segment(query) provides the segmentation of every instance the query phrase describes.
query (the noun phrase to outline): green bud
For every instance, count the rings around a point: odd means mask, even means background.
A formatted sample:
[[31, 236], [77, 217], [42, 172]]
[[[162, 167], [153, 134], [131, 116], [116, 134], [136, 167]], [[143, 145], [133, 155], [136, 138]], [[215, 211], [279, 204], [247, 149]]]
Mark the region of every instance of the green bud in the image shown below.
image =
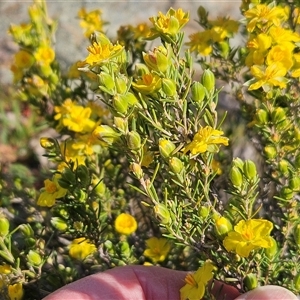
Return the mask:
[[277, 152], [275, 147], [271, 145], [269, 145], [264, 148], [264, 152], [268, 160], [269, 159], [273, 159], [277, 156]]
[[108, 91], [113, 91], [115, 87], [115, 83], [113, 77], [109, 74], [105, 72], [102, 71], [99, 75], [98, 74], [100, 80], [100, 84], [104, 86]]
[[135, 66], [135, 72], [139, 78], [140, 77], [141, 77], [146, 74], [149, 74], [150, 72], [148, 68], [145, 64], [137, 63]]
[[266, 110], [262, 109], [258, 109], [255, 114], [255, 118], [258, 124], [262, 125], [267, 123], [268, 121], [268, 114]]
[[130, 169], [136, 177], [137, 179], [141, 179], [143, 176], [143, 171], [140, 165], [141, 164], [135, 163], [131, 163], [130, 165]]
[[10, 223], [9, 222], [4, 216], [1, 216], [0, 219], [0, 236], [5, 237], [9, 232]]
[[159, 151], [160, 153], [163, 158], [169, 158], [169, 157], [173, 151], [174, 151], [176, 147], [171, 141], [164, 139], [160, 139], [159, 144]]
[[199, 82], [194, 82], [191, 87], [191, 96], [193, 101], [199, 103], [201, 103], [204, 99], [206, 95], [206, 91], [203, 85]]
[[160, 222], [161, 223], [165, 225], [169, 224], [171, 219], [169, 210], [167, 208], [164, 204], [159, 203], [155, 205], [154, 208], [155, 213]]
[[40, 75], [41, 73], [42, 77], [46, 78], [45, 77], [47, 78], [50, 77], [53, 72], [52, 68], [50, 67], [52, 66], [46, 65], [40, 65], [39, 67], [40, 71]]
[[175, 34], [177, 33], [180, 26], [179, 23], [178, 19], [172, 15], [169, 20], [169, 21], [168, 27], [169, 26], [168, 32], [172, 33], [170, 34]]
[[32, 237], [34, 236], [34, 232], [32, 228], [29, 224], [21, 224], [19, 227], [19, 229], [25, 237]]
[[99, 139], [99, 140], [104, 142], [108, 144], [108, 145], [112, 145], [119, 137], [121, 135], [114, 130], [114, 129], [107, 125], [101, 125], [97, 127], [96, 128], [93, 132], [93, 135]]
[[209, 215], [210, 211], [210, 209], [206, 206], [201, 206], [200, 210], [199, 211], [199, 215], [201, 218], [205, 218]]
[[114, 117], [114, 124], [118, 130], [119, 129], [121, 132], [126, 133], [128, 130], [128, 122], [126, 118], [120, 117]]
[[68, 226], [65, 221], [65, 220], [59, 217], [52, 217], [50, 223], [51, 221], [52, 226], [58, 230], [64, 232], [68, 227]]
[[285, 110], [281, 107], [277, 107], [271, 114], [272, 119], [275, 124], [278, 124], [284, 121], [285, 121], [286, 117], [286, 115]]
[[294, 191], [299, 191], [300, 189], [300, 177], [296, 176], [292, 178], [291, 178], [289, 182], [289, 187]]
[[288, 174], [290, 165], [288, 161], [284, 159], [282, 159], [279, 163], [279, 169], [281, 173], [282, 171], [282, 174], [286, 175]]
[[126, 113], [128, 109], [128, 104], [127, 99], [123, 97], [123, 95], [118, 94], [114, 96], [113, 101], [113, 107], [116, 111], [118, 113], [122, 114], [126, 114]]
[[244, 162], [243, 169], [244, 173], [248, 180], [252, 181], [257, 177], [257, 173], [256, 166], [253, 161], [249, 160], [247, 160]]
[[50, 82], [51, 83], [55, 86], [58, 84], [59, 80], [59, 78], [57, 74], [53, 72], [52, 72], [48, 78]]
[[179, 174], [183, 169], [184, 167], [183, 163], [179, 158], [175, 157], [171, 157], [169, 160], [169, 165], [171, 169], [175, 174]]
[[270, 238], [272, 241], [272, 246], [268, 248], [265, 248], [265, 253], [267, 257], [271, 260], [276, 256], [278, 249], [277, 243], [275, 239], [271, 237]]
[[298, 273], [294, 278], [293, 283], [294, 287], [298, 292], [300, 289], [300, 273]]
[[298, 223], [299, 224], [295, 224], [293, 231], [293, 233], [294, 239], [298, 247], [300, 248], [300, 224]]
[[163, 78], [162, 81], [162, 89], [165, 94], [170, 97], [176, 95], [176, 84], [174, 80], [166, 78]]
[[208, 69], [206, 69], [203, 74], [202, 77], [202, 83], [203, 85], [209, 93], [212, 93], [214, 91], [215, 87], [215, 77], [213, 73]]
[[258, 282], [257, 279], [256, 274], [252, 273], [248, 273], [244, 279], [244, 286], [245, 286], [247, 291], [249, 291], [254, 289], [258, 286]]
[[49, 151], [50, 150], [55, 150], [57, 146], [57, 142], [56, 140], [52, 138], [43, 137], [41, 138], [40, 139], [40, 143], [41, 147], [42, 147], [47, 150]]
[[42, 259], [39, 253], [33, 250], [30, 250], [28, 254], [27, 255], [28, 262], [32, 265], [37, 267], [41, 265], [42, 263]]
[[135, 131], [132, 131], [128, 133], [126, 137], [127, 141], [128, 148], [131, 150], [137, 150], [141, 148], [141, 139], [139, 134]]
[[90, 183], [90, 179], [89, 172], [88, 168], [84, 165], [79, 165], [76, 170], [76, 175], [79, 180], [84, 187], [87, 187]]
[[126, 100], [129, 105], [130, 106], [134, 106], [138, 101], [138, 100], [134, 94], [130, 92], [128, 92], [124, 95], [123, 96]]
[[231, 230], [232, 232], [232, 228], [233, 228], [231, 223], [228, 219], [224, 217], [221, 217], [215, 220], [215, 232], [219, 238], [220, 237], [222, 240]]
[[241, 187], [243, 183], [243, 177], [241, 172], [239, 168], [235, 166], [232, 166], [231, 171], [230, 169], [229, 177], [233, 185], [237, 187]]
[[219, 47], [222, 57], [227, 58], [229, 54], [230, 48], [228, 41], [222, 41], [218, 43]]
[[204, 7], [203, 6], [199, 6], [199, 7], [197, 11], [198, 16], [200, 20], [201, 21], [205, 21], [207, 18], [208, 14]]
[[233, 161], [233, 165], [237, 167], [241, 170], [243, 170], [244, 165], [244, 161], [241, 159], [237, 157], [237, 159], [236, 157]]
[[288, 187], [283, 187], [280, 192], [282, 198], [286, 200], [291, 200], [293, 198], [294, 194], [293, 190], [292, 190]]
[[118, 93], [123, 94], [126, 92], [127, 88], [127, 83], [124, 78], [118, 77], [116, 77], [115, 80], [115, 82], [117, 90]]
[[120, 248], [122, 257], [129, 258], [131, 254], [131, 250], [130, 246], [127, 241], [121, 241], [120, 244]]

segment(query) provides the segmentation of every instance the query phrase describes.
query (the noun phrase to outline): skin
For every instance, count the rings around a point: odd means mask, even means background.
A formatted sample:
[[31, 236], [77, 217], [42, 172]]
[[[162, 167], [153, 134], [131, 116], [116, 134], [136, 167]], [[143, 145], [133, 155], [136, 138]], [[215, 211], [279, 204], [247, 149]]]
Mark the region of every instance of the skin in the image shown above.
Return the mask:
[[[180, 295], [179, 290], [185, 284], [184, 279], [187, 273], [186, 272], [167, 269], [161, 267], [149, 266], [125, 266], [123, 267], [117, 267], [104, 272], [91, 275], [65, 286], [44, 298], [44, 300], [120, 300], [162, 300], [180, 300]], [[295, 295], [286, 289], [278, 286], [268, 286], [260, 287], [247, 293], [240, 295], [238, 291], [231, 286], [225, 285], [219, 282], [216, 282], [212, 291], [214, 295], [219, 295], [218, 300], [269, 300], [274, 299], [295, 300], [299, 299]]]

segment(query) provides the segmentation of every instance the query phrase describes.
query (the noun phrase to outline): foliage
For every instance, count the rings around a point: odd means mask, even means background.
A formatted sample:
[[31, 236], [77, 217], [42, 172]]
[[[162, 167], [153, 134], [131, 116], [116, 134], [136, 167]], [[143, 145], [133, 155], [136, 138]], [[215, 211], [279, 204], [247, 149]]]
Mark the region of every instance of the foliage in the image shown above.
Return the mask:
[[[42, 128], [54, 129], [55, 134], [41, 137], [40, 144], [49, 162], [48, 169], [37, 169], [29, 181], [26, 172], [32, 175], [30, 167], [1, 162], [0, 185], [1, 207], [0, 226], [0, 269], [2, 294], [5, 299], [39, 299], [66, 284], [89, 274], [128, 264], [152, 264], [179, 270], [199, 270], [186, 277], [186, 284], [181, 290], [182, 299], [209, 295], [208, 281], [213, 278], [235, 286], [242, 292], [267, 284], [282, 285], [299, 295], [300, 253], [299, 193], [300, 189], [300, 124], [299, 120], [300, 28], [299, 3], [282, 1], [242, 1], [240, 8], [244, 18], [240, 23], [225, 16], [212, 21], [203, 7], [198, 8], [200, 30], [185, 40], [183, 28], [189, 20], [189, 13], [171, 8], [166, 12], [150, 18], [150, 23], [121, 26], [115, 39], [105, 36], [101, 10], [91, 12], [81, 9], [78, 16], [85, 35], [91, 40], [84, 59], [71, 65], [68, 72], [62, 72], [53, 47], [56, 24], [48, 15], [45, 1], [35, 1], [29, 8], [30, 23], [10, 26], [9, 32], [19, 47], [11, 67], [14, 77], [16, 111], [26, 104]], [[235, 140], [241, 138], [241, 132], [247, 136], [257, 150], [252, 157], [235, 157]], [[219, 106], [227, 90], [238, 103], [238, 112], [226, 111]], [[232, 39], [239, 34], [243, 37], [241, 46], [232, 46]], [[159, 44], [151, 50], [153, 39]], [[32, 134], [38, 133], [38, 126]]]

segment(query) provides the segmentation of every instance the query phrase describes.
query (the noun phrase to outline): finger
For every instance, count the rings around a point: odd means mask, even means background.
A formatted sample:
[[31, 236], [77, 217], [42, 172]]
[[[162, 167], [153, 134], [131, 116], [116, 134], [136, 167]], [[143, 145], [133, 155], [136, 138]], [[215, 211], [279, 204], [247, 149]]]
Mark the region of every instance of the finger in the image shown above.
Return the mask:
[[91, 275], [63, 287], [45, 298], [43, 300], [62, 300], [60, 299], [71, 300], [117, 300], [135, 300], [158, 299], [180, 300], [179, 290], [184, 284], [184, 279], [187, 272], [171, 270], [159, 267], [131, 266], [125, 266], [123, 267], [118, 267], [104, 272]]
[[265, 286], [259, 287], [253, 290], [241, 295], [234, 300], [277, 300], [275, 299], [282, 300], [298, 300], [298, 298], [290, 291], [280, 286], [268, 285], [269, 286]]
[[216, 300], [233, 300], [240, 295], [239, 291], [234, 287], [229, 285], [227, 285], [222, 282], [218, 281], [214, 281], [212, 287], [211, 292], [216, 298]]

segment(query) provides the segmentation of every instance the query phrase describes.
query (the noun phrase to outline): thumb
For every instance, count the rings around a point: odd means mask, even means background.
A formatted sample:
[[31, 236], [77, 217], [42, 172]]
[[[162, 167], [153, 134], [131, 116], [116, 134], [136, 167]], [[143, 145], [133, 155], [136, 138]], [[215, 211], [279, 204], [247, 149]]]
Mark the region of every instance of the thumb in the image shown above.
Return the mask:
[[283, 300], [298, 300], [298, 298], [290, 291], [282, 287], [273, 285], [269, 285], [265, 286], [259, 287], [244, 294], [242, 294], [235, 299], [236, 300], [276, 300], [274, 299]]

